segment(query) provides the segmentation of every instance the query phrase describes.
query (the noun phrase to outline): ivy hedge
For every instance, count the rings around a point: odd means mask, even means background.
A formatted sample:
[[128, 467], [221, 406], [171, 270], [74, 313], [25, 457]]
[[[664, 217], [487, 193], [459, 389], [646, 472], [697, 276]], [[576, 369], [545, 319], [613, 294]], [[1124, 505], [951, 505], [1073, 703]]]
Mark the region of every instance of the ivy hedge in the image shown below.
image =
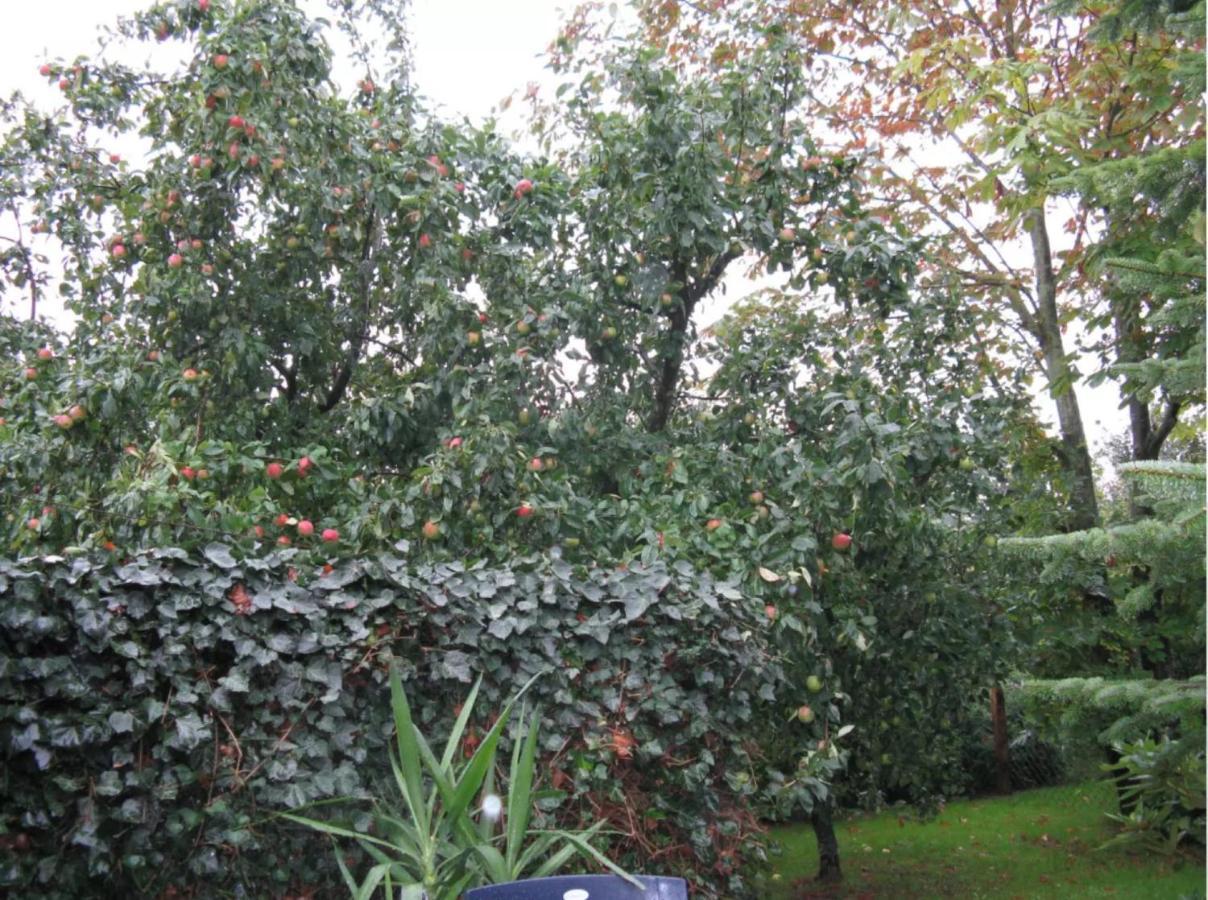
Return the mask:
[[762, 604], [682, 562], [612, 570], [572, 565], [554, 554], [517, 559], [511, 567], [414, 564], [403, 541], [394, 553], [318, 569], [293, 549], [237, 560], [226, 545], [210, 544], [201, 555], [160, 548], [121, 561], [87, 556], [0, 560], [0, 738], [5, 760], [0, 803], [0, 886], [24, 896], [276, 896], [336, 885], [330, 843], [272, 817], [276, 812], [331, 798], [386, 793], [386, 745], [391, 736], [385, 674], [390, 658], [399, 663], [425, 732], [442, 732], [470, 681], [483, 675], [481, 710], [497, 709], [519, 684], [543, 670], [534, 692], [544, 710], [543, 739], [550, 782], [570, 795], [555, 814], [567, 821], [610, 817], [619, 834], [608, 852], [622, 861], [635, 849], [662, 871], [689, 871], [708, 894], [737, 895], [739, 858], [753, 831], [730, 773], [750, 766], [761, 723], [785, 692], [786, 676], [768, 639]]

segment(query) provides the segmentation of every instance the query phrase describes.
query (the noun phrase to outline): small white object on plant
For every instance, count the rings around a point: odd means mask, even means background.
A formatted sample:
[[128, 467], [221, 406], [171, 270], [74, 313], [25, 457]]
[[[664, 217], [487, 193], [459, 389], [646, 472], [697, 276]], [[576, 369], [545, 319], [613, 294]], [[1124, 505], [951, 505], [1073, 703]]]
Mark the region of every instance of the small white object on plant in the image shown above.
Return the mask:
[[484, 796], [481, 809], [483, 817], [488, 821], [493, 822], [498, 821], [502, 813], [502, 800], [498, 795], [491, 793]]

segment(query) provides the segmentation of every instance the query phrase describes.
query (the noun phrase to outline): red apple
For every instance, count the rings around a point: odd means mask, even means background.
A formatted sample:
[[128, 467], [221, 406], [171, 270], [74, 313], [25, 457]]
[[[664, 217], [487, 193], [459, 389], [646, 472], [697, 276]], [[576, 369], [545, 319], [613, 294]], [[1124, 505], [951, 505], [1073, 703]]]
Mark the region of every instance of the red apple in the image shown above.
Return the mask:
[[68, 414], [73, 421], [82, 421], [86, 416], [86, 410], [81, 404], [75, 404], [68, 410]]
[[203, 263], [200, 268], [203, 275], [210, 276], [214, 273], [214, 265], [207, 263]]
[[200, 374], [194, 368], [186, 368], [182, 373], [182, 377], [187, 381], [196, 381]]
[[26, 380], [33, 380], [37, 378], [38, 374], [38, 370], [32, 367], [28, 367], [24, 369], [24, 376]]
[[31, 530], [39, 530], [41, 522], [38, 518], [30, 518], [27, 522], [27, 527]]
[[210, 4], [210, 0], [197, 0], [198, 9], [203, 13], [208, 12]]
[[288, 523], [289, 518], [286, 514], [282, 513], [276, 516], [274, 520], [274, 524], [278, 527], [285, 527]]
[[196, 473], [196, 477], [200, 480], [205, 480], [209, 478], [209, 474], [208, 470], [204, 468], [199, 468]]
[[52, 75], [53, 71], [52, 67], [48, 64], [44, 64], [40, 66], [39, 71], [40, 75], [44, 77], [48, 77]]
[[297, 523], [297, 530], [300, 535], [305, 536], [311, 536], [314, 532], [314, 526], [311, 521], [304, 519]]
[[214, 67], [221, 70], [227, 66], [230, 58], [225, 54], [215, 54], [212, 60]]
[[265, 531], [264, 527], [260, 525], [256, 525], [253, 529], [253, 532], [258, 539], [263, 539], [265, 535]]
[[180, 268], [183, 264], [183, 257], [178, 253], [173, 253], [167, 258], [167, 263], [170, 268]]
[[247, 158], [246, 163], [247, 167], [255, 168], [259, 166], [260, 162], [260, 158], [258, 154], [253, 154]]
[[51, 418], [55, 425], [64, 430], [71, 428], [74, 424], [74, 420], [67, 414], [57, 414]]
[[283, 546], [289, 546], [292, 542], [288, 535], [283, 534], [278, 537], [277, 541], [278, 545]]
[[529, 461], [528, 468], [534, 472], [540, 472], [544, 468], [542, 459], [538, 457], [534, 457]]
[[781, 241], [788, 242], [793, 242], [796, 238], [795, 230], [790, 227], [785, 227], [779, 230], [778, 236]]
[[519, 199], [532, 192], [534, 186], [532, 181], [527, 178], [523, 178], [516, 183], [514, 190], [514, 198]]
[[374, 93], [375, 89], [374, 83], [370, 79], [365, 79], [360, 84], [360, 90], [365, 94], [369, 95]]
[[424, 538], [430, 540], [434, 540], [440, 536], [440, 530], [439, 526], [436, 522], [429, 520], [423, 524], [421, 531]]
[[65, 77], [60, 79], [58, 83], [58, 87], [63, 91], [67, 91], [71, 86], [71, 81]]
[[757, 505], [762, 504], [764, 500], [764, 495], [762, 491], [757, 490], [749, 493], [749, 499], [752, 504]]
[[713, 531], [721, 527], [723, 523], [720, 519], [715, 518], [707, 521], [706, 526], [706, 530]]
[[38, 349], [36, 353], [38, 359], [44, 361], [48, 361], [54, 358], [54, 353], [53, 349], [47, 346], [45, 346]]
[[109, 156], [109, 160], [111, 164], [118, 165], [121, 161], [121, 156], [116, 153], [111, 153]]
[[814, 721], [815, 715], [814, 711], [807, 705], [802, 705], [797, 710], [796, 715], [799, 721], [807, 724]]
[[852, 542], [851, 535], [844, 533], [836, 533], [832, 538], [832, 545], [835, 550], [840, 551], [846, 551], [850, 546]]
[[445, 446], [450, 449], [456, 449], [460, 448], [463, 442], [461, 436], [457, 436], [446, 440]]
[[233, 160], [239, 157], [241, 150], [240, 146], [238, 142], [232, 142], [228, 147], [228, 156]]
[[771, 604], [765, 605], [765, 613], [770, 620], [774, 621], [778, 615], [777, 607]]
[[116, 243], [111, 249], [111, 253], [113, 257], [119, 259], [124, 257], [127, 251], [124, 245], [120, 243]]
[[146, 240], [145, 235], [141, 232], [136, 232], [133, 236], [133, 243], [137, 246], [141, 246], [145, 244]]
[[516, 513], [519, 518], [527, 518], [533, 515], [534, 511], [533, 507], [526, 503], [523, 503], [517, 508]]
[[430, 236], [426, 233], [420, 235], [418, 242], [420, 248], [427, 248], [431, 246], [432, 241]]
[[278, 479], [282, 476], [284, 469], [281, 463], [275, 461], [266, 465], [266, 475], [271, 479]]
[[305, 476], [312, 467], [314, 462], [307, 456], [304, 456], [298, 460], [297, 469], [300, 475]]
[[328, 528], [323, 530], [321, 537], [324, 542], [333, 543], [338, 541], [340, 536], [338, 530], [333, 528]]
[[196, 472], [191, 466], [184, 466], [179, 469], [179, 473], [186, 481], [191, 481], [196, 477]]

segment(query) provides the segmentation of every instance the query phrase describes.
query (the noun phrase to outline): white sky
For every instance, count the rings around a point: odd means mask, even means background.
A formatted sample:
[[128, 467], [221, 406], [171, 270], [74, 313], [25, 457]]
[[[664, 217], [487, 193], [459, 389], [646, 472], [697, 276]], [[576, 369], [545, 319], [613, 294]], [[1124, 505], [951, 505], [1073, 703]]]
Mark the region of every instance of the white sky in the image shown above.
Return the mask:
[[[448, 117], [478, 120], [490, 115], [504, 97], [536, 81], [547, 91], [552, 82], [540, 58], [556, 33], [568, 0], [412, 0], [410, 13], [415, 79], [418, 89]], [[28, 4], [4, 0], [4, 19], [0, 34], [0, 96], [18, 90], [48, 106], [58, 102], [58, 91], [36, 73], [43, 60], [95, 52], [98, 27], [150, 4], [141, 0], [52, 0]], [[1078, 391], [1092, 448], [1099, 456], [1109, 432], [1122, 430], [1127, 423], [1115, 388], [1109, 384], [1095, 390], [1082, 386]], [[1053, 421], [1052, 402], [1039, 397], [1038, 407], [1047, 421]], [[1085, 375], [1095, 367], [1089, 359], [1082, 367]], [[744, 291], [731, 289], [729, 297], [739, 296]], [[323, 6], [315, 0], [309, 0], [318, 12]]]

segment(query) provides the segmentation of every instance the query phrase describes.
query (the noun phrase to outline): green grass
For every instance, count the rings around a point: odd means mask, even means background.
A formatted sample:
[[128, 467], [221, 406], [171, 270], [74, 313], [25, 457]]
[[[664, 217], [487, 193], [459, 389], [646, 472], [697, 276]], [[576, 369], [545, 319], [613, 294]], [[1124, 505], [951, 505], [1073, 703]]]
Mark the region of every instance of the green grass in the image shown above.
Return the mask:
[[1104, 812], [1113, 808], [1113, 793], [1110, 784], [1096, 782], [1024, 792], [1008, 797], [954, 802], [929, 821], [920, 822], [896, 811], [846, 818], [836, 822], [845, 882], [840, 888], [826, 888], [811, 882], [817, 870], [817, 850], [809, 824], [774, 828], [771, 836], [781, 849], [772, 859], [774, 878], [761, 884], [760, 895], [770, 900], [789, 898], [1001, 898], [1028, 900], [1035, 898], [1133, 898], [1147, 900], [1204, 896], [1205, 873], [1203, 856], [1189, 853], [1172, 861], [1126, 850], [1095, 851], [1115, 833]]

